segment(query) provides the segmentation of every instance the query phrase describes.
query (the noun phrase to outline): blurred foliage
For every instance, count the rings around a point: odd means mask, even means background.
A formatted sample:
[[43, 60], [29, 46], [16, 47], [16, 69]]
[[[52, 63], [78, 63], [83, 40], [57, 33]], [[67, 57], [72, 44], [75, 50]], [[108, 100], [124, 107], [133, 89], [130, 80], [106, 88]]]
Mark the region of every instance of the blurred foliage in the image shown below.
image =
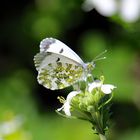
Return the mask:
[[[139, 140], [140, 134], [140, 63], [140, 22], [138, 21], [134, 23], [125, 23], [121, 22], [117, 19], [103, 17], [94, 10], [86, 13], [82, 10], [81, 6], [83, 2], [82, 0], [67, 0], [67, 3], [63, 0], [36, 0], [34, 1], [9, 1], [9, 5], [3, 1], [2, 8], [3, 15], [0, 25], [1, 34], [0, 35], [1, 39], [0, 64], [1, 66], [0, 73], [0, 126], [5, 121], [8, 116], [7, 112], [11, 112], [16, 116], [21, 115], [24, 119], [23, 124], [13, 133], [2, 139], [7, 140], [32, 140], [42, 140], [47, 139], [56, 140], [72, 140], [80, 139], [81, 140], [99, 139], [93, 133], [90, 125], [85, 122], [77, 120], [69, 120], [61, 118], [52, 112], [60, 105], [57, 101], [57, 96], [64, 95], [65, 97], [69, 90], [56, 91], [52, 92], [39, 85], [36, 80], [36, 73], [33, 61], [33, 56], [39, 51], [39, 42], [46, 37], [56, 37], [68, 45], [85, 61], [89, 61], [94, 60], [97, 55], [106, 49], [109, 51], [104, 55], [108, 59], [96, 61], [95, 76], [104, 75], [106, 82], [111, 83], [117, 86], [112, 107], [113, 114], [110, 123], [114, 125], [110, 127], [109, 137], [110, 140]], [[45, 108], [43, 112], [41, 108]]]

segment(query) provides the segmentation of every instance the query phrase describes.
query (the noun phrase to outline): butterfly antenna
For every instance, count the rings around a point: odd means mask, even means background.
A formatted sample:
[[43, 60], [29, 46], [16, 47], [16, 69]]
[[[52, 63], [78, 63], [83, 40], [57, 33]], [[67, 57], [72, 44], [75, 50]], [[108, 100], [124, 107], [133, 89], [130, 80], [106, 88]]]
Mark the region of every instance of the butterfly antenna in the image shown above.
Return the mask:
[[106, 57], [100, 57], [103, 55], [108, 51], [106, 50], [102, 52], [93, 59], [93, 62], [100, 60], [106, 59]]

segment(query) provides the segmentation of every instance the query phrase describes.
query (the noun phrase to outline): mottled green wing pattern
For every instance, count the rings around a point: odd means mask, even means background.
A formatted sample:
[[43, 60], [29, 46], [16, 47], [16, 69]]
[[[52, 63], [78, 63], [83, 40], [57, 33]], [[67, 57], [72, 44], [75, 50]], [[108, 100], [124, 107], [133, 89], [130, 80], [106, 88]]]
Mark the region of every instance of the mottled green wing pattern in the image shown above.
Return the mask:
[[46, 87], [47, 88], [54, 90], [57, 89], [62, 89], [69, 86], [73, 84], [81, 79], [83, 74], [83, 70], [82, 67], [78, 67], [75, 65], [66, 63], [58, 62], [55, 64], [56, 63], [51, 63], [44, 68], [39, 71], [38, 78], [39, 83]]
[[38, 76], [37, 78], [39, 83], [45, 87], [52, 90], [61, 89], [62, 89], [71, 85], [79, 81], [84, 79], [84, 71], [83, 66], [76, 62], [66, 57], [58, 55], [59, 54], [49, 53], [40, 53], [35, 56], [34, 60], [36, 68], [38, 71]]

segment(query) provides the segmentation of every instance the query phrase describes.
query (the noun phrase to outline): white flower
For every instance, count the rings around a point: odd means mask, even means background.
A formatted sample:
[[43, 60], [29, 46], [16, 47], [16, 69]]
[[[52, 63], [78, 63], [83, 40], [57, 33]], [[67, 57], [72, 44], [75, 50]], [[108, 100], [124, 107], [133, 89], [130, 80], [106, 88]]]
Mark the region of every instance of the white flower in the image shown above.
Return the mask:
[[114, 88], [117, 88], [113, 85], [109, 84], [105, 84], [101, 86], [101, 91], [106, 94], [110, 94]]
[[22, 116], [16, 116], [16, 117], [10, 120], [4, 122], [0, 124], [0, 134], [4, 135], [8, 135], [15, 132], [16, 131], [20, 128], [23, 122], [22, 118], [20, 117]]
[[140, 16], [140, 0], [118, 0], [120, 1], [116, 0], [85, 0], [85, 1], [82, 6], [85, 11], [89, 11], [93, 9], [94, 7], [101, 15], [109, 17], [114, 15], [115, 14], [119, 14], [120, 17], [126, 22], [133, 22], [137, 21]]
[[102, 15], [107, 16], [111, 16], [116, 13], [117, 9], [116, 1], [114, 0], [86, 0], [84, 4], [83, 3], [83, 8], [85, 11], [89, 11], [93, 9], [94, 8]]
[[73, 97], [82, 92], [80, 91], [73, 91], [69, 93], [64, 104], [61, 108], [57, 109], [57, 111], [59, 111], [63, 110], [64, 112], [67, 116], [71, 116], [70, 108], [71, 108], [70, 104]]
[[98, 80], [99, 81], [94, 81], [93, 83], [89, 84], [89, 86], [88, 91], [91, 92], [95, 89], [97, 88], [101, 88], [101, 91], [106, 94], [110, 94], [114, 88], [117, 88], [113, 85], [109, 84], [102, 84], [102, 82]]
[[120, 14], [122, 18], [123, 19], [127, 22], [133, 22], [137, 20], [140, 16], [140, 0], [122, 0], [120, 6]]

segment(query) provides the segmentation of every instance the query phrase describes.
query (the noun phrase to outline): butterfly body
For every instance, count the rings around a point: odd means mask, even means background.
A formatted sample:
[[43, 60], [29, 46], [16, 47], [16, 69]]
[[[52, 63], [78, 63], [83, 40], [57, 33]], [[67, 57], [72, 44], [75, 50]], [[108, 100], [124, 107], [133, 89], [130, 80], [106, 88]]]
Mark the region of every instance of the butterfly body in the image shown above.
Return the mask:
[[66, 45], [60, 41], [56, 39], [52, 38], [47, 38], [43, 40], [42, 40], [40, 44], [40, 53], [37, 54], [34, 58], [35, 65], [38, 72], [38, 76], [37, 78], [39, 83], [45, 87], [52, 90], [61, 89], [62, 89], [71, 85], [81, 80], [84, 80], [86, 76], [87, 72], [88, 65], [82, 61], [82, 59], [73, 51]]

